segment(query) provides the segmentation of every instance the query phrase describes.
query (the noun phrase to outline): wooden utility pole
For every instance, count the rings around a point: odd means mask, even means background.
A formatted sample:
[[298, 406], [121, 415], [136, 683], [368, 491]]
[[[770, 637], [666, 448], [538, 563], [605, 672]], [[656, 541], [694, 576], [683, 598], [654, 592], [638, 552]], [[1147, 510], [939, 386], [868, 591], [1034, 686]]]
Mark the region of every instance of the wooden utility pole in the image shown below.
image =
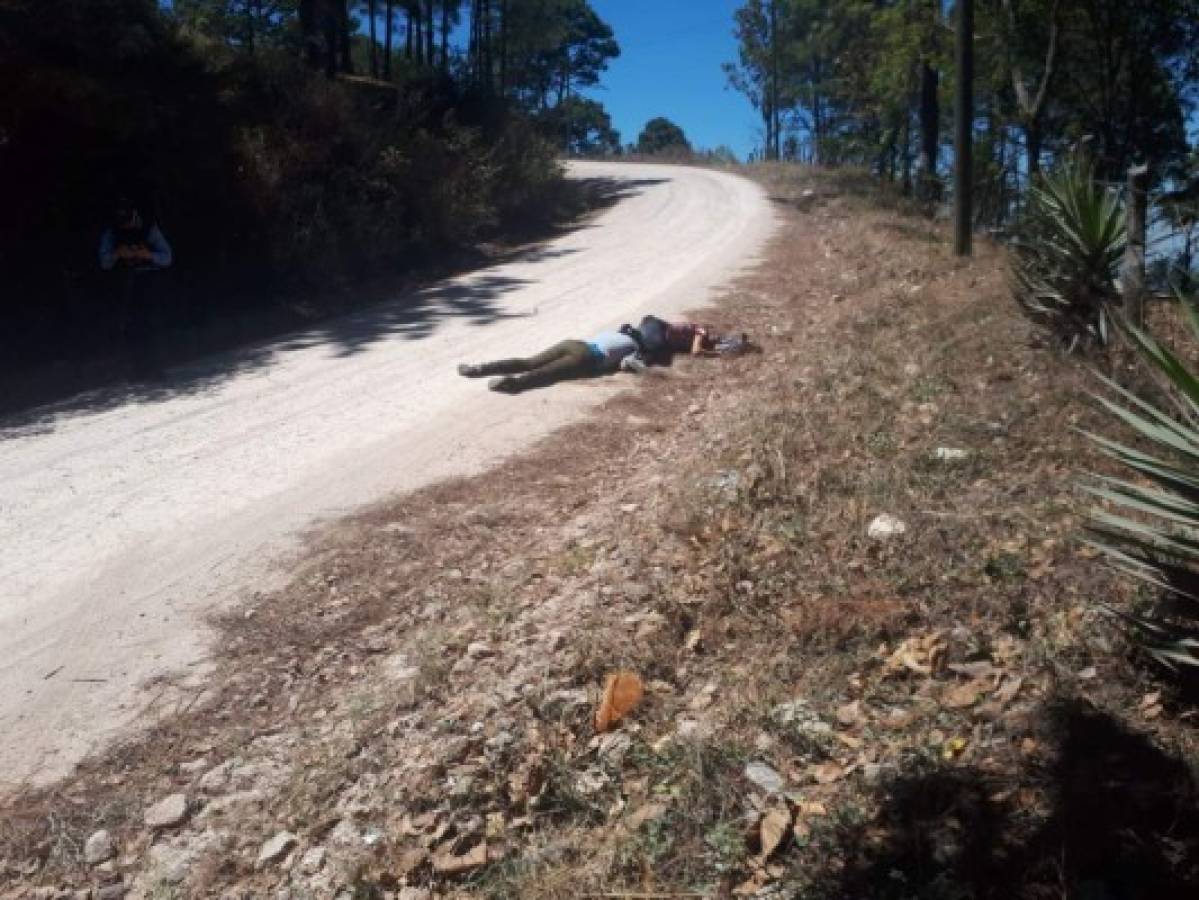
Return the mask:
[[955, 218], [955, 253], [960, 256], [970, 256], [972, 251], [973, 193], [974, 47], [973, 0], [957, 0], [956, 74], [957, 78], [955, 112], [955, 173], [954, 196]]
[[1145, 269], [1145, 257], [1148, 205], [1147, 201], [1148, 165], [1142, 164], [1131, 167], [1127, 174], [1127, 195], [1126, 204], [1127, 240], [1121, 275], [1121, 287], [1125, 320], [1139, 329], [1144, 327]]

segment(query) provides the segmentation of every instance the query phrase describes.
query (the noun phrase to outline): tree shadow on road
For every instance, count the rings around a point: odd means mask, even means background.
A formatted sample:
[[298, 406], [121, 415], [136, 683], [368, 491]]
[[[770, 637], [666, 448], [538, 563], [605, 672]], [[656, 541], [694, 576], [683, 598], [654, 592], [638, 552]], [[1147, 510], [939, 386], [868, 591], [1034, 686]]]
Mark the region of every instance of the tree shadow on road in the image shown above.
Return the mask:
[[580, 181], [589, 214], [557, 228], [537, 242], [485, 254], [481, 251], [459, 261], [459, 277], [409, 289], [365, 288], [350, 302], [354, 311], [304, 326], [297, 310], [281, 308], [266, 316], [260, 313], [208, 323], [201, 329], [184, 327], [166, 335], [162, 342], [163, 357], [177, 362], [167, 364], [165, 376], [150, 381], [124, 378], [127, 361], [114, 357], [80, 367], [63, 363], [45, 368], [23, 382], [9, 375], [0, 397], [0, 439], [52, 431], [57, 423], [75, 416], [106, 412], [131, 403], [151, 403], [214, 392], [227, 379], [269, 369], [287, 353], [326, 345], [337, 357], [351, 356], [387, 340], [417, 341], [431, 336], [448, 319], [464, 319], [482, 328], [519, 315], [504, 310], [504, 296], [534, 282], [493, 271], [510, 262], [541, 262], [574, 254], [579, 250], [555, 246], [551, 239], [592, 226], [593, 215], [668, 179], [589, 178]]

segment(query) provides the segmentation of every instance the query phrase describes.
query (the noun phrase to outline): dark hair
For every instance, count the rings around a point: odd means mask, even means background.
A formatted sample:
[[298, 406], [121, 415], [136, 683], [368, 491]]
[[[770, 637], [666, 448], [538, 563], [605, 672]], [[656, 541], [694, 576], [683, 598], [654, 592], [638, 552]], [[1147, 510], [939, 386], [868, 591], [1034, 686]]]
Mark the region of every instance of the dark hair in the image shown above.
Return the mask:
[[642, 334], [638, 329], [629, 324], [625, 324], [620, 327], [619, 332], [631, 338], [637, 345], [639, 352], [645, 352], [646, 349]]

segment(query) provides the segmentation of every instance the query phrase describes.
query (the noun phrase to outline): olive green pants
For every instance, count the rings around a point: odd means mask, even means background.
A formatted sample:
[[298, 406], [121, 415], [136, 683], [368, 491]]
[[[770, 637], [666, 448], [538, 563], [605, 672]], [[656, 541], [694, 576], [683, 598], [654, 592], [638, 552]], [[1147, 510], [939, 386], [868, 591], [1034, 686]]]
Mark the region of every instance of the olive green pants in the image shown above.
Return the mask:
[[510, 375], [519, 376], [516, 380], [521, 388], [532, 388], [546, 385], [557, 381], [594, 374], [597, 370], [597, 359], [586, 342], [575, 340], [565, 340], [532, 357], [503, 359], [482, 364], [479, 369], [481, 375]]

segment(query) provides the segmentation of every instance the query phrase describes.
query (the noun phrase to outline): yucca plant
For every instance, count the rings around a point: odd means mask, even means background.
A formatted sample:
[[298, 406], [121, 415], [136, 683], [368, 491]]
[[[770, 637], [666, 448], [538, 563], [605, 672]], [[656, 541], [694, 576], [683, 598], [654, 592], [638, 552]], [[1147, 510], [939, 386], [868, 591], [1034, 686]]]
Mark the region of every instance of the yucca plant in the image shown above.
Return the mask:
[[1117, 193], [1096, 183], [1090, 164], [1081, 156], [1066, 160], [1030, 187], [1028, 204], [1013, 246], [1013, 293], [1027, 315], [1053, 332], [1070, 351], [1081, 345], [1105, 344], [1108, 339], [1107, 307], [1118, 300], [1117, 276], [1128, 234], [1123, 206]]
[[[1179, 601], [1170, 615], [1143, 615], [1106, 608], [1129, 624], [1136, 639], [1152, 657], [1169, 667], [1199, 666], [1199, 628], [1189, 621], [1199, 622], [1199, 375], [1150, 334], [1115, 318], [1115, 323], [1153, 373], [1160, 378], [1168, 404], [1152, 402], [1099, 375], [1112, 394], [1097, 399], [1115, 417], [1143, 440], [1141, 449], [1098, 434], [1087, 434], [1106, 454], [1119, 462], [1133, 478], [1095, 477], [1085, 489], [1108, 504], [1106, 509], [1093, 510], [1089, 527], [1095, 545], [1113, 565]], [[1179, 294], [1177, 299], [1195, 338], [1199, 342], [1199, 315], [1192, 301]]]

